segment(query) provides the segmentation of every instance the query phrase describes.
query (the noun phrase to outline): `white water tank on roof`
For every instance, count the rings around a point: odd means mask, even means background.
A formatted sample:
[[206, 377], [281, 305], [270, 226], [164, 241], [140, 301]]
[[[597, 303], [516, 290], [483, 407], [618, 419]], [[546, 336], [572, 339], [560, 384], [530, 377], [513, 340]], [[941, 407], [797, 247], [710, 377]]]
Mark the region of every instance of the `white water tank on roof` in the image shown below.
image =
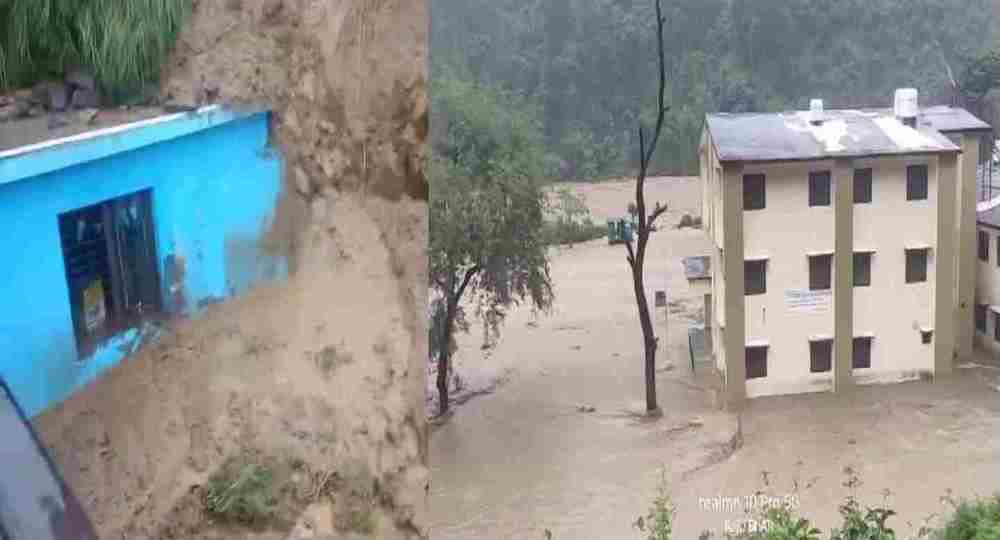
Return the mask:
[[810, 123], [814, 125], [818, 125], [822, 123], [824, 119], [824, 110], [823, 101], [820, 99], [812, 99], [810, 102], [810, 107], [808, 117]]
[[903, 88], [895, 90], [894, 103], [894, 113], [897, 118], [902, 119], [912, 119], [917, 117], [919, 112], [918, 99], [918, 93], [917, 89], [911, 88]]

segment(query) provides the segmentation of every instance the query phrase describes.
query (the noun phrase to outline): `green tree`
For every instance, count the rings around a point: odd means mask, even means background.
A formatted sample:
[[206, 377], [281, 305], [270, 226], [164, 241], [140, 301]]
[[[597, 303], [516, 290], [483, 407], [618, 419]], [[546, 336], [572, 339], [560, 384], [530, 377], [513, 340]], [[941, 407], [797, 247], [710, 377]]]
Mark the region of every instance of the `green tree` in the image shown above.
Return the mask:
[[468, 331], [466, 306], [471, 306], [490, 332], [496, 335], [509, 308], [527, 300], [535, 309], [548, 309], [553, 299], [546, 242], [544, 236], [546, 199], [541, 180], [544, 176], [541, 134], [530, 103], [444, 71], [432, 80], [432, 141], [428, 169], [430, 192], [429, 278], [433, 293], [430, 336], [431, 353], [437, 357], [437, 386], [441, 414], [449, 411], [448, 380], [455, 330]]

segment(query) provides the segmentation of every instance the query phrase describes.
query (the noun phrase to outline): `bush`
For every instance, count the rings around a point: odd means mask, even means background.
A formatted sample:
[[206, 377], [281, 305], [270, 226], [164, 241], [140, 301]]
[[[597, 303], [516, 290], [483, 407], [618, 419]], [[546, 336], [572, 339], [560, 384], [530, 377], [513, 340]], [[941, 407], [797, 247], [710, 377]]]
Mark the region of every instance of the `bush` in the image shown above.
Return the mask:
[[666, 469], [661, 469], [657, 487], [657, 494], [646, 515], [638, 518], [635, 524], [636, 528], [647, 534], [646, 540], [670, 540], [671, 536], [675, 509], [670, 499]]
[[1000, 540], [1000, 494], [988, 498], [969, 500], [963, 500], [955, 504], [955, 512], [943, 528], [932, 535], [935, 540]]
[[280, 490], [277, 484], [273, 470], [260, 462], [252, 453], [246, 452], [228, 459], [209, 479], [205, 496], [205, 510], [209, 515], [222, 522], [239, 524], [258, 527], [268, 525], [274, 521], [278, 512]]
[[562, 187], [557, 189], [554, 203], [550, 209], [554, 217], [545, 225], [544, 238], [548, 245], [565, 245], [588, 241], [603, 237], [606, 233], [606, 229], [603, 225], [595, 224], [583, 197], [572, 192], [570, 188]]

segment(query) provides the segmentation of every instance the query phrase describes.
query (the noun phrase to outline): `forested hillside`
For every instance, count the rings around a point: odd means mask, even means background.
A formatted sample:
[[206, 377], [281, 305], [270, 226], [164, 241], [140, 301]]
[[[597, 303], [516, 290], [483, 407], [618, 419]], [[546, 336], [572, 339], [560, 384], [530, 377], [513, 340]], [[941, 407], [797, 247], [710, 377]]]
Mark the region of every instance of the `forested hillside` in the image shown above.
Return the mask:
[[[1000, 24], [1000, 3], [996, 0], [662, 0], [667, 22], [666, 48], [670, 104], [669, 129], [661, 143], [654, 169], [663, 172], [693, 172], [696, 168], [696, 147], [705, 111], [759, 111], [806, 107], [810, 98], [823, 98], [828, 107], [889, 106], [896, 87], [913, 86], [920, 90], [922, 104], [953, 103], [952, 79], [960, 79], [973, 58], [994, 47]], [[625, 173], [636, 162], [638, 117], [651, 121], [656, 65], [652, 0], [431, 0], [430, 58], [432, 79], [443, 85], [469, 79], [522, 94], [540, 115], [552, 175], [564, 178], [590, 178]], [[433, 116], [438, 107], [432, 108], [432, 137], [442, 137], [443, 118]]]

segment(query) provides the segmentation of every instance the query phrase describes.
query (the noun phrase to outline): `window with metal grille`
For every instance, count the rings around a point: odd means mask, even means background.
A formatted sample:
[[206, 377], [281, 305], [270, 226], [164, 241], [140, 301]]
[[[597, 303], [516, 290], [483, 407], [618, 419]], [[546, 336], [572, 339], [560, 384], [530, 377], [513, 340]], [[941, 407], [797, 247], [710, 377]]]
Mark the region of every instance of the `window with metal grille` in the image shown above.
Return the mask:
[[853, 285], [856, 287], [866, 287], [871, 285], [871, 262], [872, 254], [869, 252], [855, 252], [853, 255]]
[[826, 290], [831, 288], [832, 274], [832, 255], [826, 254], [821, 255], [815, 255], [809, 256], [809, 286], [810, 290]]
[[927, 249], [923, 248], [905, 249], [906, 257], [905, 279], [906, 283], [911, 283], [926, 282], [927, 278]]
[[986, 333], [987, 317], [987, 306], [982, 304], [977, 304], [974, 309], [975, 313], [975, 324], [977, 331], [982, 333]]
[[751, 260], [745, 262], [744, 270], [745, 276], [745, 295], [757, 295], [766, 293], [766, 260]]
[[[984, 231], [978, 231], [977, 241], [978, 254], [978, 258], [982, 261], [988, 261], [989, 257], [989, 239], [988, 234]], [[997, 258], [1000, 260], [1000, 257]]]
[[150, 189], [60, 214], [58, 222], [78, 355], [86, 357], [104, 340], [138, 323], [144, 315], [152, 315], [160, 310], [159, 281], [156, 260]]
[[829, 171], [818, 171], [809, 173], [809, 206], [830, 206], [831, 198], [831, 176]]
[[855, 369], [871, 367], [871, 355], [872, 337], [867, 336], [853, 338], [852, 363], [852, 367]]
[[815, 373], [830, 372], [832, 365], [832, 349], [833, 341], [830, 339], [818, 340], [810, 341], [810, 372]]
[[929, 344], [932, 342], [932, 338], [933, 330], [920, 330], [921, 338], [921, 344]]
[[743, 210], [759, 210], [766, 208], [766, 182], [764, 174], [748, 174], [743, 176]]
[[746, 363], [746, 379], [762, 378], [767, 376], [767, 346], [751, 346], [745, 348]]
[[907, 177], [906, 181], [907, 195], [907, 200], [926, 200], [928, 197], [928, 170], [926, 165], [909, 165], [906, 170]]
[[853, 203], [872, 203], [872, 168], [854, 169], [854, 182]]
[[1000, 314], [994, 312], [994, 337], [996, 341], [1000, 341]]

